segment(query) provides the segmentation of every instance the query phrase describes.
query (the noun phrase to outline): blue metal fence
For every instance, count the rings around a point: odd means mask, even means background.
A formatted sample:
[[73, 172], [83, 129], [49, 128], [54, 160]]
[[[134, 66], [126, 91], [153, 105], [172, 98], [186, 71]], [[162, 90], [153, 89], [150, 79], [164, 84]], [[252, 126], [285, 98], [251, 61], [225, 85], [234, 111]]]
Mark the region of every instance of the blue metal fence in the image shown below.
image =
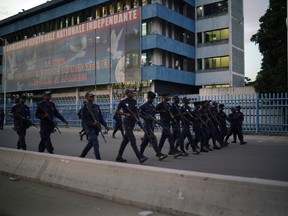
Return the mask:
[[[241, 106], [245, 119], [244, 118], [243, 128], [244, 132], [257, 133], [288, 134], [288, 93], [280, 93], [276, 94], [267, 94], [223, 95], [200, 96], [198, 95], [184, 95], [194, 101], [210, 100], [225, 104], [225, 111], [227, 115], [231, 112], [231, 108], [237, 106]], [[81, 124], [77, 114], [83, 103], [83, 98], [78, 101], [73, 98], [55, 98], [53, 99], [59, 111], [68, 121], [70, 126], [80, 126]], [[116, 107], [120, 99], [117, 99], [110, 101], [109, 97], [97, 97], [96, 102], [100, 107], [104, 118], [110, 127], [114, 127], [113, 115]], [[26, 104], [30, 106], [32, 120], [34, 124], [39, 124], [39, 120], [35, 116], [35, 111], [37, 104], [32, 101]], [[11, 103], [6, 105], [6, 124], [12, 124], [12, 119], [8, 114], [13, 104]], [[140, 105], [145, 102], [145, 98], [137, 98], [138, 104]], [[155, 99], [155, 104], [161, 101], [161, 96]], [[0, 104], [1, 108], [4, 104]], [[58, 125], [62, 125], [61, 121]], [[193, 103], [190, 104], [193, 108]]]

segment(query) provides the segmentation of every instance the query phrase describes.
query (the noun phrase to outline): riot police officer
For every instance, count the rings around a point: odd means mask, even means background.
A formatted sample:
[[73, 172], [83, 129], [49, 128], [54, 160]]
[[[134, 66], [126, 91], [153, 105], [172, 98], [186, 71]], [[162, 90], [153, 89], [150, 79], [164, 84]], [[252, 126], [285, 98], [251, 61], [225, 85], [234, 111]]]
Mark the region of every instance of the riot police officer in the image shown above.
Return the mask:
[[97, 160], [101, 160], [101, 156], [100, 155], [98, 138], [99, 132], [101, 132], [101, 124], [107, 129], [105, 130], [109, 130], [109, 128], [107, 124], [103, 118], [100, 108], [98, 105], [93, 103], [95, 99], [95, 94], [90, 91], [85, 94], [86, 102], [81, 109], [81, 116], [82, 124], [84, 128], [88, 138], [88, 142], [86, 146], [84, 148], [80, 156], [80, 157], [84, 158], [93, 146], [94, 150], [94, 154]]
[[40, 134], [41, 140], [38, 147], [38, 151], [40, 152], [44, 152], [45, 148], [50, 154], [53, 154], [54, 150], [54, 148], [51, 142], [51, 138], [50, 137], [51, 135], [54, 131], [57, 126], [55, 122], [54, 121], [55, 116], [67, 125], [68, 123], [65, 119], [58, 111], [54, 103], [55, 102], [50, 101], [52, 92], [50, 91], [45, 91], [44, 94], [44, 100], [38, 103], [35, 114], [38, 119], [40, 119]]
[[139, 114], [142, 119], [143, 117], [144, 123], [145, 134], [140, 146], [140, 150], [141, 154], [143, 154], [149, 142], [152, 146], [159, 160], [163, 160], [168, 156], [166, 155], [161, 153], [160, 149], [158, 147], [157, 143], [157, 139], [154, 133], [154, 126], [155, 124], [159, 124], [160, 121], [156, 119], [155, 113], [156, 113], [155, 107], [153, 104], [154, 98], [155, 100], [156, 95], [153, 91], [148, 91], [147, 95], [148, 101], [140, 106], [139, 109]]
[[30, 108], [25, 104], [26, 102], [26, 96], [21, 96], [20, 99], [20, 103], [17, 104], [12, 107], [10, 113], [14, 119], [14, 130], [16, 130], [18, 136], [17, 149], [21, 149], [25, 150], [27, 149], [25, 137], [26, 137], [26, 129], [30, 127], [28, 119], [29, 121], [30, 117]]
[[127, 162], [127, 160], [122, 157], [125, 149], [128, 143], [130, 142], [133, 150], [135, 153], [140, 163], [141, 164], [145, 162], [148, 158], [142, 155], [139, 150], [136, 144], [136, 139], [133, 130], [137, 121], [139, 125], [139, 122], [137, 102], [134, 98], [134, 90], [130, 89], [126, 89], [125, 92], [126, 98], [122, 99], [119, 103], [116, 109], [116, 113], [119, 115], [123, 115], [124, 117], [123, 121], [124, 131], [124, 136], [116, 158], [117, 163], [118, 162]]

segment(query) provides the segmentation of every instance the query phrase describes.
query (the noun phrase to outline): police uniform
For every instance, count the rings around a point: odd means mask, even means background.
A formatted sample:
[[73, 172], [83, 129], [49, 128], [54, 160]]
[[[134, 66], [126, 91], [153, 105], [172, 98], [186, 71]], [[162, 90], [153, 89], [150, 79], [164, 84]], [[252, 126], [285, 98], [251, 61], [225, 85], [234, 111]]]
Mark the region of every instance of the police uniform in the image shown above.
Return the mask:
[[[209, 128], [207, 124], [207, 113], [206, 107], [207, 101], [199, 101], [194, 103], [196, 107], [196, 108], [193, 112], [193, 113], [198, 121], [199, 123], [199, 130], [200, 136], [199, 134], [201, 146], [201, 152], [208, 152], [209, 146], [208, 147], [209, 131], [208, 133]], [[195, 132], [196, 134], [196, 131]]]
[[115, 113], [113, 117], [113, 118], [115, 121], [115, 125], [112, 135], [113, 138], [116, 138], [115, 135], [118, 130], [120, 130], [120, 131], [122, 135], [122, 137], [124, 136], [124, 132], [122, 123], [122, 119], [121, 115]]
[[82, 120], [82, 109], [86, 104], [88, 102], [84, 101], [83, 104], [83, 105], [79, 110], [77, 114], [79, 119], [81, 120], [81, 124], [82, 128], [80, 132], [79, 133], [80, 138], [81, 142], [83, 140], [83, 136], [86, 135], [86, 138], [88, 141], [88, 137], [85, 131], [85, 130]]
[[[217, 117], [218, 110], [217, 108], [218, 104], [215, 102], [213, 102], [211, 106], [210, 104], [207, 108], [207, 112], [208, 124], [209, 128], [210, 138], [212, 138], [213, 145], [213, 149], [221, 149], [224, 145], [223, 146], [222, 136], [221, 132], [219, 128], [219, 125]], [[221, 147], [217, 146], [216, 141], [220, 144]]]
[[156, 112], [159, 113], [160, 113], [160, 117], [162, 129], [162, 131], [158, 146], [160, 150], [161, 151], [164, 145], [166, 139], [168, 139], [168, 140], [170, 147], [168, 154], [176, 156], [179, 156], [179, 154], [174, 146], [174, 142], [173, 135], [170, 130], [172, 118], [170, 113], [171, 111], [171, 106], [168, 101], [168, 99], [166, 100], [164, 99], [170, 95], [168, 94], [163, 94], [163, 101], [157, 104], [156, 108]]
[[21, 97], [21, 102], [15, 105], [11, 108], [11, 113], [14, 118], [14, 128], [16, 131], [18, 136], [17, 149], [21, 149], [26, 150], [27, 148], [25, 139], [26, 133], [27, 128], [30, 126], [26, 120], [30, 119], [30, 109], [26, 104], [25, 106], [26, 97]]
[[231, 108], [231, 113], [228, 115], [227, 120], [230, 124], [230, 127], [228, 131], [227, 132], [227, 133], [224, 143], [229, 144], [228, 141], [228, 140], [233, 133], [233, 141], [230, 143], [234, 143], [238, 142], [236, 140], [237, 138], [236, 137], [237, 135], [236, 126], [237, 128], [236, 123], [237, 125], [236, 121], [237, 117], [236, 115], [236, 111], [234, 107]]
[[88, 138], [88, 142], [86, 146], [84, 148], [80, 156], [80, 157], [84, 158], [93, 146], [95, 158], [98, 160], [102, 160], [101, 159], [99, 148], [99, 145], [98, 136], [101, 129], [101, 123], [107, 130], [108, 128], [107, 124], [103, 118], [100, 108], [98, 105], [93, 103], [94, 98], [94, 96], [95, 96], [93, 92], [88, 92], [85, 94], [85, 98], [92, 97], [93, 97], [90, 102], [85, 103], [81, 109], [81, 120]]
[[[45, 148], [50, 154], [53, 154], [54, 150], [54, 148], [51, 142], [51, 133], [53, 133], [55, 129], [55, 124], [54, 119], [55, 117], [59, 119], [63, 122], [67, 124], [67, 122], [64, 117], [60, 114], [56, 108], [55, 104], [49, 99], [42, 101], [38, 103], [36, 110], [35, 116], [39, 119], [40, 119], [40, 134], [41, 140], [38, 147], [38, 151], [40, 152], [44, 152]], [[50, 91], [46, 91], [45, 93], [44, 91], [44, 97], [50, 97], [52, 93]]]
[[187, 138], [188, 142], [188, 147], [186, 144], [186, 150], [188, 150], [189, 143], [192, 149], [194, 155], [200, 154], [199, 153], [196, 148], [196, 145], [193, 138], [192, 133], [191, 135], [190, 125], [193, 124], [194, 119], [192, 114], [192, 110], [190, 106], [189, 105], [189, 101], [191, 101], [187, 98], [185, 96], [182, 100], [183, 104], [181, 108], [182, 116], [183, 114], [182, 128], [183, 139]]
[[236, 132], [238, 135], [239, 141], [240, 139], [240, 144], [243, 145], [247, 143], [248, 142], [244, 142], [243, 132], [242, 130], [242, 126], [244, 119], [244, 114], [239, 110], [241, 110], [241, 106], [237, 106], [235, 107], [236, 111], [237, 121], [236, 128]]
[[127, 89], [125, 90], [126, 98], [121, 100], [118, 105], [116, 110], [117, 114], [124, 115], [123, 121], [124, 131], [124, 136], [120, 146], [116, 160], [118, 162], [127, 162], [127, 160], [122, 157], [125, 149], [128, 143], [130, 142], [131, 146], [139, 161], [141, 163], [145, 162], [148, 158], [142, 155], [139, 150], [136, 144], [136, 139], [133, 130], [135, 126], [137, 119], [134, 117], [138, 118], [138, 111], [137, 102], [133, 97], [134, 91], [131, 89]]
[[[226, 125], [227, 116], [225, 112], [224, 111], [224, 106], [226, 105], [222, 104], [219, 104], [219, 110], [217, 114], [217, 116], [219, 120], [219, 125], [221, 132], [221, 136], [222, 134], [221, 139], [223, 143], [224, 141], [224, 140], [226, 136], [228, 131], [227, 130], [227, 123]], [[226, 144], [228, 143], [224, 143], [224, 146], [228, 145]]]
[[171, 110], [174, 116], [174, 120], [172, 122], [173, 136], [175, 144], [175, 149], [179, 148], [180, 146], [181, 156], [186, 156], [190, 155], [184, 150], [184, 138], [181, 130], [181, 126], [180, 123], [186, 124], [186, 123], [182, 117], [181, 108], [179, 105], [179, 98], [176, 94], [174, 97], [173, 95], [173, 101], [172, 105]]
[[152, 146], [159, 160], [162, 160], [168, 156], [163, 154], [162, 154], [157, 144], [157, 139], [154, 133], [154, 127], [157, 120], [155, 115], [156, 111], [156, 107], [153, 105], [153, 101], [156, 96], [157, 95], [153, 92], [149, 90], [147, 94], [148, 100], [148, 101], [140, 106], [139, 109], [139, 113], [141, 117], [144, 121], [144, 125], [145, 133], [144, 137], [140, 146], [140, 150], [141, 154], [143, 154], [149, 142]]

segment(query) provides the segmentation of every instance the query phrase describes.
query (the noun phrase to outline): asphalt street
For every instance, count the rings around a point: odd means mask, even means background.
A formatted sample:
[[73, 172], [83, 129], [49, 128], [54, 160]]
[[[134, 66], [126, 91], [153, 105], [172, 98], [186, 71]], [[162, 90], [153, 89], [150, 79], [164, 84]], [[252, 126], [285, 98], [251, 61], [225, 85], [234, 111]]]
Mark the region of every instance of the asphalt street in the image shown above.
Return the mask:
[[[238, 176], [282, 181], [288, 181], [288, 136], [277, 136], [243, 135], [247, 145], [240, 145], [239, 142], [235, 144], [230, 144], [226, 147], [220, 150], [216, 150], [198, 155], [192, 155], [191, 149], [189, 149], [189, 156], [175, 159], [171, 156], [162, 161], [158, 160], [152, 147], [147, 147], [144, 154], [149, 158], [142, 166], [152, 166], [176, 169], [236, 176]], [[87, 142], [85, 138], [81, 142], [78, 133], [81, 128], [74, 127], [60, 128], [61, 134], [57, 132], [51, 135], [52, 142], [55, 149], [54, 154], [66, 155], [78, 157]], [[116, 139], [111, 137], [112, 132], [110, 131], [105, 135], [107, 143], [104, 142], [101, 136], [99, 136], [100, 150], [102, 160], [115, 161], [122, 138], [120, 132], [116, 133]], [[0, 130], [0, 147], [16, 148], [17, 138], [16, 132], [9, 126], [5, 126], [4, 130]], [[28, 130], [26, 135], [27, 149], [30, 151], [37, 151], [38, 146], [40, 139], [39, 130], [33, 127]], [[125, 150], [123, 157], [130, 163], [137, 164], [139, 163], [129, 143]], [[140, 139], [143, 135], [143, 131], [135, 131], [138, 147], [141, 141]], [[167, 140], [162, 152], [167, 154], [169, 145]], [[92, 149], [87, 156], [87, 158], [95, 158]], [[155, 132], [159, 140], [160, 132]]]

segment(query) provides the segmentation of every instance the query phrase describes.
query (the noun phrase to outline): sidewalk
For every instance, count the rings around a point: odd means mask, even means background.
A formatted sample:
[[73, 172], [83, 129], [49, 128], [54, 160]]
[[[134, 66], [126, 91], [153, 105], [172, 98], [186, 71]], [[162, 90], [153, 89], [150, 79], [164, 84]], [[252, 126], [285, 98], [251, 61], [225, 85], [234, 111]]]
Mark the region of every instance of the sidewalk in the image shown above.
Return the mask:
[[8, 176], [0, 175], [0, 215], [3, 216], [58, 216], [129, 216], [146, 216], [150, 215], [157, 216], [168, 216], [168, 215], [120, 204], [105, 200], [80, 194], [73, 192], [47, 186], [26, 181], [23, 179], [19, 179], [16, 181], [11, 181]]

